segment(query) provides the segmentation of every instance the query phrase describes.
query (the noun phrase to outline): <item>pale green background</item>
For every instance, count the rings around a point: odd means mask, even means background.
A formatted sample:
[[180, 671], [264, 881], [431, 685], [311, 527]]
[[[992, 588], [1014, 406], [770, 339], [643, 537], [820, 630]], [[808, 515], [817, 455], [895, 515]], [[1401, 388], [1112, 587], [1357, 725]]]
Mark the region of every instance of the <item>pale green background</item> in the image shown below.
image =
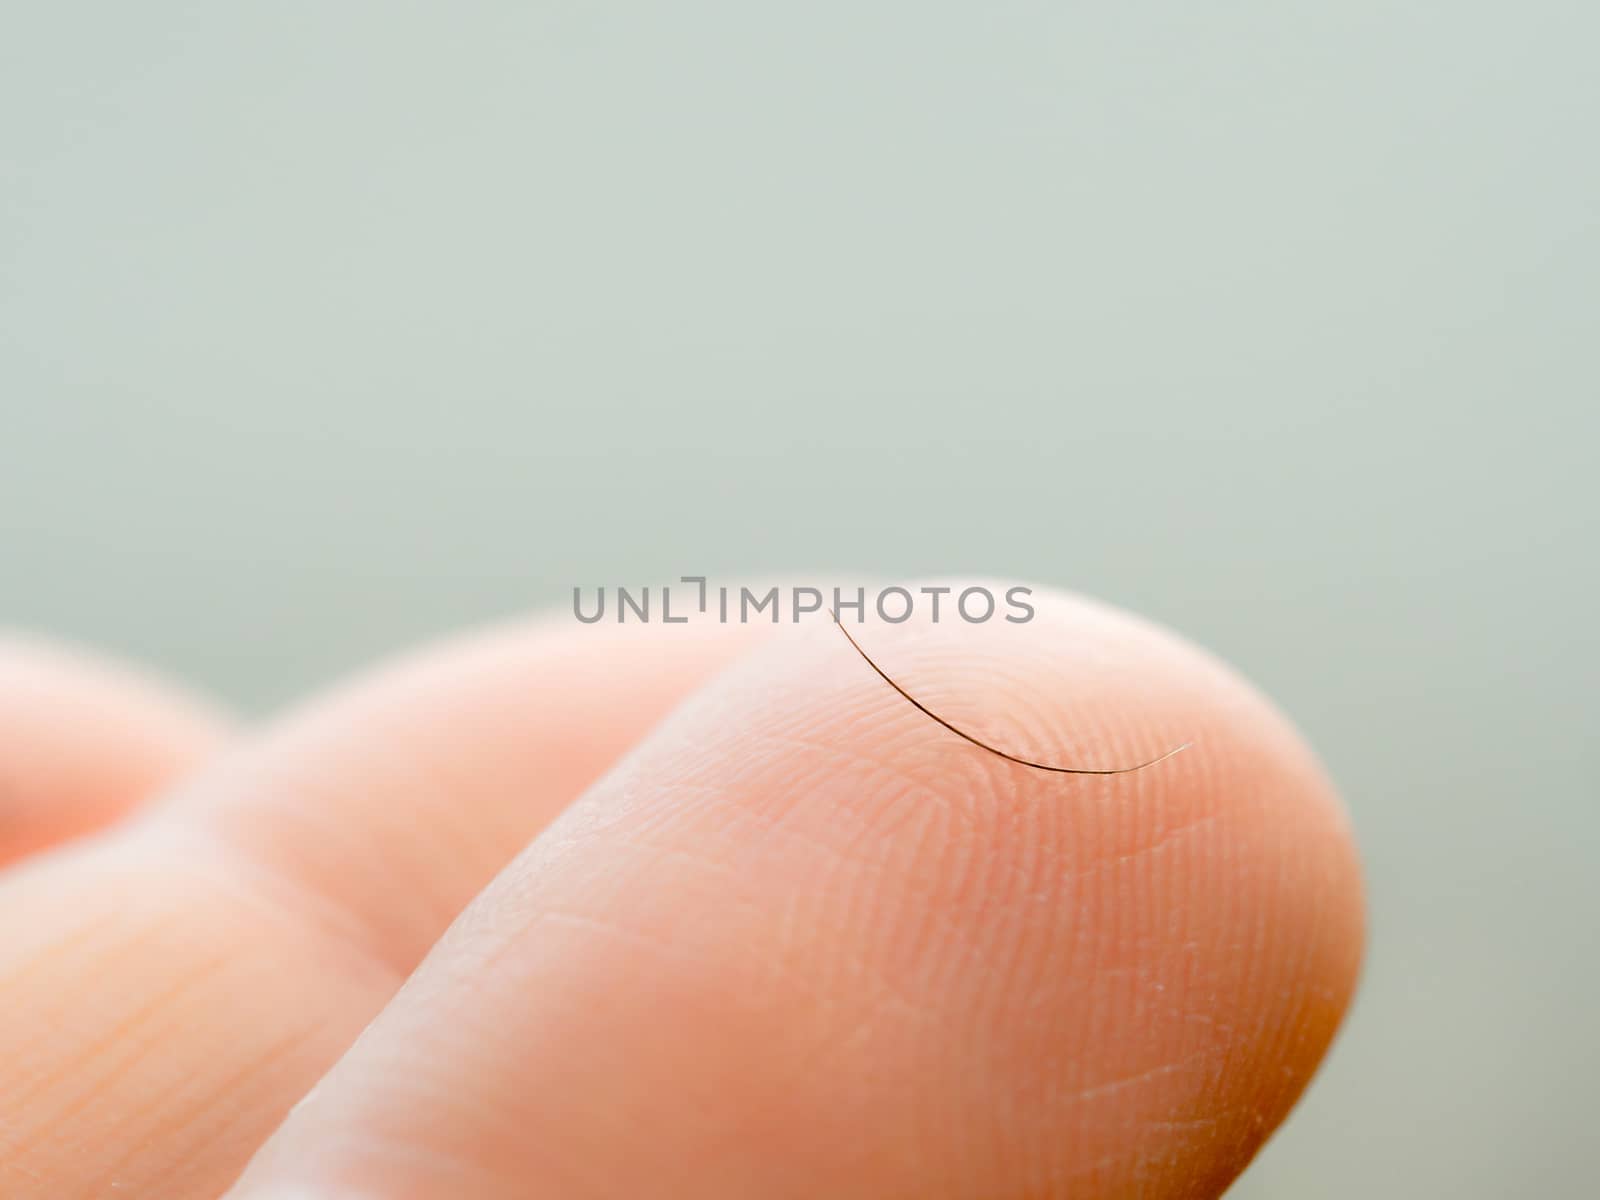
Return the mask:
[[1307, 1102], [1234, 1194], [1253, 1197], [1593, 1195], [1597, 1016], [1596, 455], [1600, 386], [1600, 11], [1591, 3], [818, 3], [323, 3], [4, 4], [0, 60], [0, 618], [122, 649], [258, 709], [427, 632], [567, 596], [569, 586], [809, 566], [886, 575], [975, 571], [1068, 584], [1160, 617], [1231, 658], [1281, 700], [1325, 755], [1352, 804], [1370, 872], [1374, 942], [1359, 1008]]

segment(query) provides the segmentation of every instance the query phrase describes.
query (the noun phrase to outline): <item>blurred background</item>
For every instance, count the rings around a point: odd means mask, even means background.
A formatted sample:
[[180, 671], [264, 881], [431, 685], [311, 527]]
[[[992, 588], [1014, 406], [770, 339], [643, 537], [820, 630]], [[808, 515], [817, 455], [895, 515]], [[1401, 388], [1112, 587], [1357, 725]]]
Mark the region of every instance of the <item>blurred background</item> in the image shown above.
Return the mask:
[[1352, 807], [1371, 878], [1372, 948], [1358, 1008], [1306, 1102], [1230, 1196], [1578, 1196], [1593, 1186], [1593, 1081], [1600, 1068], [1600, 758], [1597, 754], [1600, 284], [1600, 8], [1556, 0], [1108, 5], [1041, 3], [287, 3], [267, 5], [61, 3], [7, 8], [0, 45], [0, 621], [91, 642], [162, 667], [257, 713], [384, 652], [447, 628], [570, 599], [571, 588], [802, 569], [883, 576], [974, 571], [1077, 588], [1164, 620], [1232, 660], [1285, 706], [1324, 755]]

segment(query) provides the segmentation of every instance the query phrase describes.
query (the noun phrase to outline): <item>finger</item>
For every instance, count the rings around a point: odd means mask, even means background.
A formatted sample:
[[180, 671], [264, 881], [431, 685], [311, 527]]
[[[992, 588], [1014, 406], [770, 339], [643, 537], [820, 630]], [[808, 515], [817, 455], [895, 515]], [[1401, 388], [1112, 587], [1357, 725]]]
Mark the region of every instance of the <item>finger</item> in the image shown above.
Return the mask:
[[0, 634], [0, 866], [110, 823], [215, 752], [226, 739], [227, 722], [218, 711], [132, 668], [37, 638]]
[[516, 629], [467, 640], [380, 672], [284, 719], [127, 825], [0, 882], [0, 1059], [7, 1067], [0, 1103], [0, 1195], [19, 1200], [85, 1200], [111, 1193], [213, 1200], [291, 1105], [352, 1040], [455, 913], [532, 834], [684, 694], [739, 651], [743, 632], [736, 627], [576, 627]]
[[1313, 758], [1264, 700], [1207, 656], [1141, 622], [1080, 602], [1043, 598], [1031, 625], [862, 627], [886, 672], [952, 723], [1028, 758], [1113, 767], [1191, 740], [1193, 748], [1147, 771], [1107, 777], [1066, 777], [1008, 763], [934, 725], [869, 670], [834, 628], [823, 625], [758, 655], [696, 697], [551, 827], [476, 900], [356, 1046], [294, 1112], [231, 1195], [232, 1200], [586, 1197], [1189, 1197], [1218, 1195], [1287, 1112], [1328, 1044], [1353, 988], [1363, 936], [1359, 876], [1345, 818]]
[[196, 778], [161, 813], [166, 823], [185, 835], [206, 834], [316, 901], [339, 924], [349, 926], [368, 952], [403, 973], [410, 970], [459, 911], [526, 842], [648, 730], [671, 706], [734, 657], [760, 629], [700, 622], [679, 628], [624, 624], [586, 628], [550, 622], [469, 636], [401, 660], [298, 710], [210, 775]]

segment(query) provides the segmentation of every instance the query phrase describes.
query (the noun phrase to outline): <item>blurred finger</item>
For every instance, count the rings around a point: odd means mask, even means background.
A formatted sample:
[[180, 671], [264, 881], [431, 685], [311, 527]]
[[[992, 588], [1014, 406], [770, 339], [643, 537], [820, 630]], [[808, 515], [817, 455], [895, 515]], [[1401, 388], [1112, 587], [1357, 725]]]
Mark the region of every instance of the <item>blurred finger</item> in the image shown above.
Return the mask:
[[299, 711], [222, 759], [135, 822], [0, 881], [0, 1060], [8, 1065], [0, 1107], [0, 1195], [19, 1200], [75, 1200], [117, 1194], [213, 1200], [294, 1102], [370, 1020], [457, 911], [540, 827], [681, 697], [739, 651], [745, 630], [715, 627], [574, 627], [521, 627], [465, 640], [383, 670]]
[[0, 635], [0, 866], [108, 824], [216, 752], [227, 738], [228, 722], [219, 711], [139, 671], [92, 654], [38, 638]]

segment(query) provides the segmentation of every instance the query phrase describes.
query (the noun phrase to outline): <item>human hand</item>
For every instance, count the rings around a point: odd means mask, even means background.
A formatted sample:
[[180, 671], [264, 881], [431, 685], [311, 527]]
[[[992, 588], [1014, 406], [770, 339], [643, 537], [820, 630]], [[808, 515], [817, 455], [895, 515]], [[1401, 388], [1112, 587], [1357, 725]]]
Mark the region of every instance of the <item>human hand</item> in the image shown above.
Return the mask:
[[[57, 823], [38, 803], [14, 813], [0, 848], [29, 846], [158, 791], [130, 820], [0, 873], [0, 1193], [12, 1198], [217, 1197], [245, 1200], [494, 1200], [530, 1197], [1198, 1197], [1219, 1195], [1288, 1111], [1319, 1061], [1355, 986], [1362, 927], [1359, 873], [1344, 816], [1313, 758], [1269, 704], [1212, 659], [1142, 621], [1038, 590], [1031, 624], [862, 626], [876, 660], [931, 707], [1010, 750], [1112, 766], [1188, 741], [1193, 748], [1147, 771], [1109, 777], [1060, 777], [1007, 763], [941, 730], [885, 686], [830, 627], [533, 625], [460, 640], [365, 677], [231, 742], [194, 711], [76, 671], [0, 672], [0, 712], [29, 711], [34, 733], [3, 743], [0, 772], [29, 795], [70, 797], [82, 817]], [[176, 788], [160, 781], [209, 756]]]

